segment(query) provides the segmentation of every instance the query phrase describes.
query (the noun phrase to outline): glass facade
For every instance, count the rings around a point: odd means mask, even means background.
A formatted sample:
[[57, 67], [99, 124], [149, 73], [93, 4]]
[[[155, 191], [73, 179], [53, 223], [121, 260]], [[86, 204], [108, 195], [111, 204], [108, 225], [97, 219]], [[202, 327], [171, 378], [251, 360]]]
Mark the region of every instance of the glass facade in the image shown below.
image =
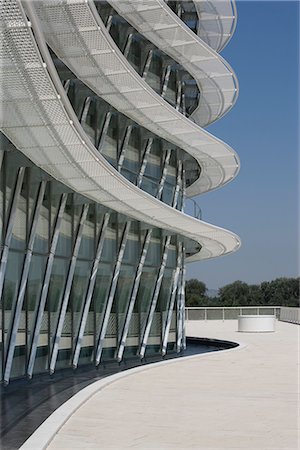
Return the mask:
[[[187, 151], [203, 138], [200, 127], [188, 126], [187, 118], [197, 109], [202, 96], [196, 81], [185, 68], [148, 40], [104, 1], [55, 3], [10, 1], [3, 4], [5, 30], [4, 63], [4, 101], [8, 111], [0, 135], [0, 221], [1, 381], [7, 383], [12, 379], [89, 364], [98, 365], [110, 360], [120, 361], [125, 357], [143, 358], [151, 353], [164, 355], [166, 351], [181, 351], [184, 347], [184, 283], [185, 257], [201, 251], [202, 233], [195, 231], [195, 222], [170, 208], [183, 212], [186, 190], [202, 176], [200, 165]], [[191, 2], [169, 2], [169, 6], [194, 32], [199, 26], [198, 13]], [[138, 107], [127, 101], [134, 114], [110, 97], [112, 88], [123, 103], [126, 91], [148, 93], [147, 105]], [[159, 127], [166, 121], [178, 128], [178, 140], [187, 152], [178, 147], [167, 127]], [[145, 119], [139, 120], [140, 109], [152, 108], [150, 97], [155, 99], [153, 108], [159, 120], [144, 113]], [[192, 239], [155, 227], [157, 225], [185, 233], [187, 221], [190, 228], [187, 234]], [[182, 225], [169, 226], [168, 217], [182, 219]], [[52, 40], [51, 34], [58, 37], [59, 45]], [[70, 65], [69, 54], [77, 63]], [[18, 50], [15, 59], [11, 48]], [[205, 168], [211, 163], [206, 156]], [[90, 169], [95, 162], [95, 173]], [[148, 220], [152, 225], [137, 220]]]
[[[1, 229], [1, 272], [3, 276], [1, 303], [1, 351], [2, 381], [12, 379], [84, 364], [97, 364], [116, 357], [117, 353], [122, 357], [133, 357], [139, 353], [146, 325], [150, 326], [146, 353], [161, 352], [163, 325], [169, 302], [172, 275], [176, 268], [176, 259], [183, 237], [170, 235], [170, 244], [166, 252], [165, 246], [166, 234], [161, 230], [136, 221], [93, 202], [74, 192], [39, 169], [17, 151], [5, 137], [1, 134], [1, 201], [0, 205]], [[154, 138], [141, 181], [142, 188], [158, 197], [158, 186], [162, 186], [161, 199], [169, 204], [174, 204], [176, 182], [182, 187], [182, 177], [178, 177], [178, 163], [183, 161], [183, 152], [176, 148], [168, 152], [158, 139]], [[109, 128], [118, 155], [128, 135], [121, 172], [129, 178], [128, 173], [135, 174], [134, 184], [143, 162], [144, 148], [149, 136], [142, 137], [142, 131], [123, 117], [116, 116], [117, 128]], [[149, 316], [164, 252], [167, 257], [161, 287], [157, 295], [153, 317]], [[169, 351], [175, 350], [176, 334], [176, 306], [173, 305], [173, 317], [169, 337]], [[30, 262], [26, 263], [30, 238], [32, 247]], [[4, 249], [8, 245], [8, 256], [6, 260]], [[100, 348], [100, 362], [96, 357]], [[176, 206], [181, 209], [181, 198]], [[106, 142], [102, 148], [105, 155]], [[29, 269], [24, 272], [25, 263]], [[128, 232], [124, 238], [125, 227]]]
[[[94, 0], [98, 12], [107, 29], [117, 45], [137, 73], [139, 73], [150, 86], [169, 103], [175, 108], [185, 115], [190, 116], [198, 105], [200, 97], [199, 89], [196, 82], [188, 72], [179, 64], [148, 40], [123, 18], [115, 10], [110, 4], [105, 1]], [[183, 12], [182, 20], [190, 27], [193, 25], [197, 28], [198, 20], [198, 16], [192, 7], [193, 2], [189, 1], [185, 2], [170, 2], [171, 9], [175, 8], [177, 15], [179, 4]], [[192, 18], [195, 22], [195, 24], [191, 22]]]

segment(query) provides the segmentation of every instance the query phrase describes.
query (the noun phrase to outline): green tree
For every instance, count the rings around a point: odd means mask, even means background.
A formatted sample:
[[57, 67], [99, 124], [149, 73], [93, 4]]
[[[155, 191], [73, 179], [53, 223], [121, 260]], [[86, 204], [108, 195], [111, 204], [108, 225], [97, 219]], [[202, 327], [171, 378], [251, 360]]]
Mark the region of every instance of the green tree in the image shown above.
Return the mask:
[[186, 298], [186, 306], [206, 306], [207, 304], [207, 300], [206, 293], [207, 289], [205, 283], [202, 282], [196, 279], [186, 280], [185, 294]]
[[261, 283], [261, 290], [264, 304], [272, 306], [278, 305], [279, 306], [299, 306], [299, 278], [278, 278], [269, 282], [265, 282]]
[[249, 287], [246, 282], [239, 281], [235, 281], [235, 282], [227, 285], [219, 289], [220, 306], [243, 306], [248, 304], [249, 292]]

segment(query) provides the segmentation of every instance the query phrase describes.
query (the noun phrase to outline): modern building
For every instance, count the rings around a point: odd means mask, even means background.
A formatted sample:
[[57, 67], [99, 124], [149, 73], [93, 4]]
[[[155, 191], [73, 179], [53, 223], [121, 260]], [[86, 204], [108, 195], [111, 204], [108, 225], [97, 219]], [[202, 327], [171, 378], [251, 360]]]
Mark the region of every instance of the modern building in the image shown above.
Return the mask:
[[34, 1], [8, 0], [1, 2], [1, 132], [0, 162], [1, 170], [0, 225], [1, 370], [3, 382], [44, 372], [90, 364], [99, 365], [104, 361], [181, 351], [185, 345], [184, 322], [184, 284], [186, 263], [220, 256], [237, 250], [241, 242], [235, 234], [184, 214], [185, 199], [218, 188], [231, 181], [239, 170], [239, 158], [229, 146], [202, 129], [223, 116], [237, 100], [238, 85], [234, 72], [219, 54], [233, 34], [236, 21], [235, 3], [229, 0], [174, 1], [152, 0], [52, 0]]

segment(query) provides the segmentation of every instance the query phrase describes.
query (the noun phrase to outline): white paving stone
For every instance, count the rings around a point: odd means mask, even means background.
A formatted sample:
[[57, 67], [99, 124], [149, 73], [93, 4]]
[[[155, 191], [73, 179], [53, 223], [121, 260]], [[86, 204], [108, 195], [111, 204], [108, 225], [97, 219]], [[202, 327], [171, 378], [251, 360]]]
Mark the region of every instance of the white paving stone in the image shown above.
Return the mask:
[[247, 345], [239, 350], [204, 355], [189, 359], [183, 359], [166, 365], [151, 367], [115, 381], [95, 394], [75, 412], [60, 430], [48, 447], [49, 450], [64, 449], [124, 449], [128, 448], [145, 449], [253, 449], [264, 450], [271, 449], [298, 450], [299, 418], [297, 414], [297, 396], [298, 388], [297, 369], [299, 338], [299, 326], [277, 321], [275, 333], [237, 333], [237, 321], [210, 321], [206, 322], [188, 322], [187, 335], [241, 341]]

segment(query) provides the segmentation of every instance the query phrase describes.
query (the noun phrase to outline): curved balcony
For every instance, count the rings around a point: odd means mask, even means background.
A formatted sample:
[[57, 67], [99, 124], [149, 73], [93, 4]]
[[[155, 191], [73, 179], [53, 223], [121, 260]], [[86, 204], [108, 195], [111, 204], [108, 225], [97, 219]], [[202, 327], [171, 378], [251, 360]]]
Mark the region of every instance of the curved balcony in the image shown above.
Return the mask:
[[[233, 35], [235, 31], [237, 20], [237, 13], [235, 0], [211, 1], [202, 2], [200, 1], [194, 0], [195, 6], [202, 23], [202, 29], [198, 28], [198, 36], [217, 52], [221, 52], [228, 43]], [[205, 25], [207, 21], [208, 26]], [[213, 33], [211, 30], [213, 27]]]
[[138, 1], [119, 0], [121, 1], [108, 0], [118, 12], [142, 34], [154, 44], [182, 65], [192, 76], [197, 82], [201, 94], [198, 106], [191, 116], [196, 123], [202, 126], [207, 125], [222, 117], [235, 104], [238, 94], [238, 81], [232, 69], [227, 62], [192, 31], [168, 6], [163, 0], [150, 0], [145, 4]]
[[97, 94], [121, 112], [157, 135], [181, 148], [189, 153], [198, 161], [202, 170], [200, 178], [187, 189], [187, 195], [191, 196], [211, 190], [221, 186], [232, 180], [237, 175], [239, 168], [239, 159], [235, 152], [226, 144], [200, 128], [177, 111], [152, 90], [146, 82], [137, 74], [113, 41], [100, 18], [93, 2], [62, 3], [55, 1], [45, 1], [26, 5], [32, 12], [34, 7], [41, 21], [45, 38], [58, 56], [75, 74], [79, 78]]
[[180, 1], [164, 0], [168, 5], [183, 22], [206, 43], [217, 52], [221, 52], [230, 40], [236, 28], [237, 16], [236, 6], [234, 0], [220, 0], [216, 1], [188, 0]]

